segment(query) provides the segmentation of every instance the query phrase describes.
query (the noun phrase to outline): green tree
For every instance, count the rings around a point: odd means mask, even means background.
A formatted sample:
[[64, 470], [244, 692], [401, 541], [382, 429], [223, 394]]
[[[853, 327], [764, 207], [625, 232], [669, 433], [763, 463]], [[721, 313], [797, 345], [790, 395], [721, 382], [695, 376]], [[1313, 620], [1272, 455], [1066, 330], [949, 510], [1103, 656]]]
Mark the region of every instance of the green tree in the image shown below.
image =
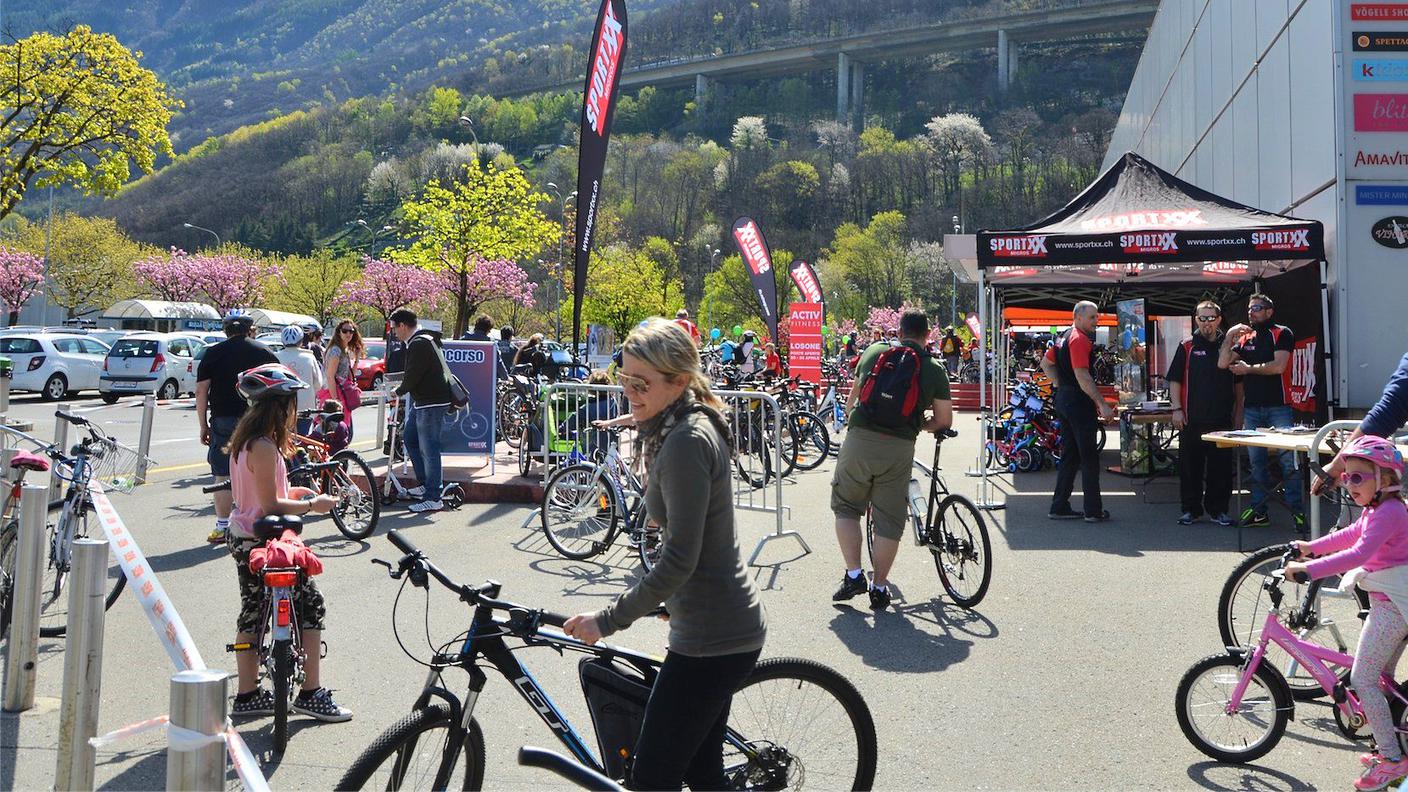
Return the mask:
[[403, 202], [401, 209], [408, 238], [415, 240], [409, 246], [389, 253], [393, 260], [451, 274], [458, 285], [454, 336], [464, 333], [472, 311], [468, 301], [470, 276], [480, 260], [504, 259], [516, 261], [529, 259], [557, 241], [561, 231], [539, 208], [549, 200], [546, 194], [534, 191], [518, 167], [501, 169], [491, 164], [483, 169], [467, 168], [464, 180], [447, 187], [432, 179], [420, 197]]
[[429, 89], [422, 98], [422, 103], [412, 112], [411, 121], [413, 129], [432, 136], [446, 136], [454, 130], [460, 116], [464, 101], [459, 91], [453, 88], [434, 86]]
[[[719, 268], [706, 276], [702, 318], [711, 327], [729, 328], [737, 324], [764, 330], [762, 309], [747, 268], [737, 253], [724, 258]], [[777, 285], [779, 323], [796, 295], [788, 270], [794, 256], [788, 250], [772, 250], [772, 269]]]
[[71, 185], [90, 194], [112, 195], [129, 179], [133, 164], [144, 173], [152, 173], [157, 154], [174, 154], [166, 128], [173, 111], [183, 104], [169, 95], [154, 73], [140, 66], [136, 56], [111, 35], [97, 33], [80, 24], [61, 37], [41, 32], [0, 48], [0, 101], [6, 109], [0, 120], [0, 218], [12, 212], [30, 186]]
[[281, 263], [284, 284], [271, 292], [268, 300], [272, 309], [308, 314], [327, 324], [332, 318], [334, 305], [347, 284], [360, 276], [361, 268], [356, 257], [349, 255], [340, 255], [328, 249], [319, 249], [306, 256], [292, 255], [285, 257]]
[[[73, 318], [105, 309], [118, 301], [135, 296], [138, 292], [132, 264], [153, 251], [127, 237], [110, 218], [84, 217], [64, 212], [54, 216], [46, 290], [51, 302], [64, 308], [66, 318]], [[36, 223], [23, 225], [19, 235], [18, 247], [40, 255], [45, 249], [45, 225]]]
[[670, 278], [644, 250], [633, 250], [623, 245], [611, 245], [593, 253], [583, 306], [584, 321], [611, 327], [619, 339], [623, 337], [641, 321], [651, 316], [671, 316], [683, 305], [682, 287], [677, 278]]
[[909, 280], [910, 257], [906, 250], [904, 235], [905, 215], [896, 211], [877, 213], [865, 229], [851, 223], [844, 224], [837, 229], [829, 257], [831, 264], [839, 269], [846, 281], [868, 305], [886, 307], [898, 306], [910, 295]]
[[815, 211], [813, 202], [820, 185], [820, 176], [816, 168], [811, 163], [799, 160], [785, 160], [770, 167], [759, 175], [756, 185], [766, 203], [769, 220], [795, 228], [808, 227]]

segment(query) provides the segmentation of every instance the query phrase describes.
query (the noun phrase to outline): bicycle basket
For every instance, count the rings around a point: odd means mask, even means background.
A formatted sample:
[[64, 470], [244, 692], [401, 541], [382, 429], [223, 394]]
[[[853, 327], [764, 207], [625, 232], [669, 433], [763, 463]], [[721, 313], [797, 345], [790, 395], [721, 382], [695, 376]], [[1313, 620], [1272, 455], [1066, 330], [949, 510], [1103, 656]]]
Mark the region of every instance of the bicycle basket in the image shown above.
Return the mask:
[[[136, 475], [142, 455], [136, 450], [110, 439], [105, 439], [100, 450], [96, 450], [89, 460], [91, 480], [100, 482], [105, 489], [128, 493], [134, 488], [137, 482]], [[149, 465], [154, 461], [147, 457], [145, 462]]]
[[604, 768], [610, 778], [625, 779], [627, 761], [634, 753], [634, 748], [638, 740], [651, 687], [638, 670], [601, 658], [585, 658], [579, 662], [579, 676], [598, 741]]

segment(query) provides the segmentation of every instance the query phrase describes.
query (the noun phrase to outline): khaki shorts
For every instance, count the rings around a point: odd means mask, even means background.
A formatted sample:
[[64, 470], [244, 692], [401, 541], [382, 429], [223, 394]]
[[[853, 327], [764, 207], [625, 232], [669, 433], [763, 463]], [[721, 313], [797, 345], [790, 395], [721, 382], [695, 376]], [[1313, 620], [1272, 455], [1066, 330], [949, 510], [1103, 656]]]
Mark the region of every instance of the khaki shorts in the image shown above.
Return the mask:
[[878, 536], [894, 540], [901, 538], [908, 516], [908, 483], [912, 475], [915, 441], [852, 426], [844, 437], [832, 483], [831, 508], [837, 517], [861, 519], [869, 506], [873, 510], [875, 531]]

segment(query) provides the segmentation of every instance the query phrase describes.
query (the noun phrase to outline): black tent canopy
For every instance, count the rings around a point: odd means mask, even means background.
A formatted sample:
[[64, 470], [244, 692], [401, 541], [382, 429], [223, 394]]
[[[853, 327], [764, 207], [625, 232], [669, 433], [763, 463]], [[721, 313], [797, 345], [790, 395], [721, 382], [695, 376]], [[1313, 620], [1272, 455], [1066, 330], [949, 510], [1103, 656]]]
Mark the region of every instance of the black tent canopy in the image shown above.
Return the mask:
[[[1176, 177], [1130, 151], [1064, 207], [1032, 225], [1016, 229], [979, 231], [976, 240], [976, 262], [984, 285], [1001, 291], [1006, 304], [1067, 306], [1079, 299], [1092, 299], [1104, 305], [1117, 299], [1146, 298], [1152, 311], [1185, 312], [1204, 295], [1220, 296], [1224, 302], [1256, 281], [1274, 277], [1324, 260], [1323, 227], [1319, 222], [1270, 213], [1223, 198]], [[1306, 274], [1319, 281], [1318, 266]]]

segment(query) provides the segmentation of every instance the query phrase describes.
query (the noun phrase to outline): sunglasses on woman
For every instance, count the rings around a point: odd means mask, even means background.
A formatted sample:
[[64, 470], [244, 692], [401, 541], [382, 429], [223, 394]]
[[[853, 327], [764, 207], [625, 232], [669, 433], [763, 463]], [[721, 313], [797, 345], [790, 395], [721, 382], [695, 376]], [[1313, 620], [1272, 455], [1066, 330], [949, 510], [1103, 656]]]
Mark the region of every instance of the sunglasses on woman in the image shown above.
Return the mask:
[[1353, 486], [1359, 486], [1365, 483], [1374, 481], [1374, 476], [1372, 473], [1368, 474], [1359, 472], [1346, 472], [1340, 474], [1340, 480], [1342, 484]]
[[340, 332], [344, 334], [352, 334], [356, 332], [355, 328], [349, 327], [340, 328]]
[[639, 395], [644, 395], [648, 393], [651, 387], [651, 383], [640, 377], [622, 372], [620, 372], [617, 377], [624, 389], [629, 390]]

